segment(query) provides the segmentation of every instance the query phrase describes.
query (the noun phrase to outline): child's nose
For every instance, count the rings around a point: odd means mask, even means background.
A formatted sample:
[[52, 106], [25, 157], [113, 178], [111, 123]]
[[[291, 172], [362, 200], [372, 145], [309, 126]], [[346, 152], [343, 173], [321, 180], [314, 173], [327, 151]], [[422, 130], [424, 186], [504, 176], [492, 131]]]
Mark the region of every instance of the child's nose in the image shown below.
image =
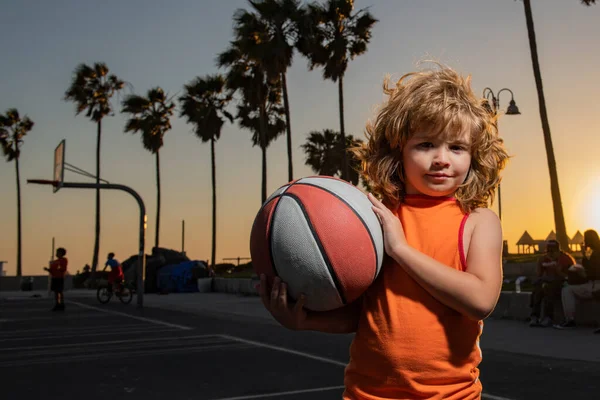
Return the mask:
[[440, 149], [435, 153], [433, 161], [434, 165], [439, 166], [445, 166], [449, 164], [449, 157], [448, 152], [444, 149]]

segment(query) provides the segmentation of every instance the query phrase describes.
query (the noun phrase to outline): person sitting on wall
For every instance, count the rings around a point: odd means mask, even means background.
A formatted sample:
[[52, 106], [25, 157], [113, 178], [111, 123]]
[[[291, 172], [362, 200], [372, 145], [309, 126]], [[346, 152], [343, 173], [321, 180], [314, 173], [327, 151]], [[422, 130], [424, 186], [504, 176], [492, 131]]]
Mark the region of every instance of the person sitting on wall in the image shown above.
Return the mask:
[[574, 258], [567, 253], [561, 250], [559, 242], [555, 240], [548, 240], [546, 243], [546, 254], [539, 258], [537, 265], [537, 277], [534, 281], [534, 289], [532, 295], [532, 313], [530, 319], [530, 326], [535, 327], [541, 326], [548, 327], [553, 325], [555, 307], [561, 300], [561, 293], [563, 286], [566, 281], [568, 268], [575, 264]]
[[[600, 237], [596, 231], [591, 229], [584, 232], [584, 244], [582, 248], [582, 255], [581, 264], [576, 264], [569, 268], [569, 284], [562, 289], [562, 298], [565, 320], [563, 324], [553, 326], [558, 329], [572, 329], [576, 327], [575, 316], [577, 301], [585, 299], [600, 298]], [[600, 330], [596, 330], [595, 333], [600, 333]]]

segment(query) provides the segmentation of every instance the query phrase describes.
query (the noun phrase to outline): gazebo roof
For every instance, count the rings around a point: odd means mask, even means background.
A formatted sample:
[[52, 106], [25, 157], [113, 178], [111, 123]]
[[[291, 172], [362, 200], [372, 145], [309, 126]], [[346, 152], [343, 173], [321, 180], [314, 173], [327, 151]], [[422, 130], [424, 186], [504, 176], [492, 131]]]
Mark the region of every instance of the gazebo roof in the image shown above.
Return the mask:
[[548, 235], [545, 240], [547, 241], [550, 240], [557, 240], [556, 233], [552, 230]]
[[570, 243], [573, 244], [583, 244], [584, 242], [584, 237], [580, 231], [578, 230], [573, 237], [573, 238], [570, 239]]
[[537, 240], [536, 242], [526, 230], [516, 244], [519, 245], [535, 245], [537, 244]]

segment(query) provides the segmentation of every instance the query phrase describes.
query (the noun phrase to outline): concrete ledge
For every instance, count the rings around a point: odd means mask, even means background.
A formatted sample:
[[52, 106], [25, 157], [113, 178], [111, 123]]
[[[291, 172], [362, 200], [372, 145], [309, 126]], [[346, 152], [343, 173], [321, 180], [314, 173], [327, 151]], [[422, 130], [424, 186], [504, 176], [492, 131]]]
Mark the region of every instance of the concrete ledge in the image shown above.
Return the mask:
[[[491, 316], [495, 318], [502, 318], [522, 320], [527, 320], [531, 314], [530, 301], [531, 292], [527, 292], [515, 293], [517, 292], [501, 292], [499, 300]], [[592, 300], [578, 301], [576, 312], [576, 321], [579, 325], [586, 326], [595, 326], [600, 325], [600, 301]], [[554, 312], [556, 322], [563, 322], [564, 316], [561, 303], [558, 303]]]
[[213, 291], [216, 292], [231, 293], [235, 293], [247, 295], [254, 295], [258, 296], [258, 293], [254, 286], [258, 283], [258, 279], [246, 279], [224, 278], [213, 278]]
[[[21, 291], [21, 283], [23, 280], [30, 279], [32, 280], [32, 286], [31, 290], [34, 291], [49, 290], [49, 275], [42, 275], [40, 276], [24, 276], [20, 277], [14, 276], [6, 276], [0, 277], [0, 291]], [[66, 275], [64, 283], [64, 290], [66, 291], [72, 289], [72, 285], [73, 275]]]
[[[501, 293], [498, 303], [491, 316], [493, 318], [523, 320], [524, 321], [528, 319], [531, 313], [530, 302], [531, 292], [522, 292], [518, 293], [510, 291], [505, 291]], [[258, 283], [258, 279], [213, 278], [212, 292], [233, 293], [247, 295], [259, 295], [254, 287]], [[578, 304], [576, 316], [577, 323], [583, 326], [595, 326], [600, 324], [600, 301], [583, 301]], [[558, 322], [562, 322], [563, 315], [561, 306], [556, 308], [555, 313], [557, 319], [562, 318]]]

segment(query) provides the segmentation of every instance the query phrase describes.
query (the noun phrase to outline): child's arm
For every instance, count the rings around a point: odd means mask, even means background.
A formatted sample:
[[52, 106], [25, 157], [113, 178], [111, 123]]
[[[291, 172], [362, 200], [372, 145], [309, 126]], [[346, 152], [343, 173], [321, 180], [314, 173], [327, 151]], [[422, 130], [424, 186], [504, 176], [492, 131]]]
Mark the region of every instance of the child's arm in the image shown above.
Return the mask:
[[48, 272], [52, 273], [56, 271], [57, 269], [57, 260], [56, 260], [49, 262], [49, 268], [45, 268]]
[[274, 280], [273, 285], [270, 291], [265, 275], [263, 274], [258, 288], [261, 299], [264, 305], [276, 320], [283, 326], [292, 330], [311, 330], [329, 333], [348, 333], [355, 332], [357, 328], [360, 313], [361, 301], [358, 300], [347, 306], [334, 310], [322, 312], [311, 311], [304, 308], [305, 299], [302, 295], [299, 300], [293, 305], [288, 304], [287, 299], [287, 285], [281, 281], [277, 276]]
[[450, 268], [409, 246], [405, 242], [399, 245], [392, 256], [409, 274], [435, 298], [446, 305], [473, 319], [478, 320], [486, 318], [493, 310], [497, 302], [501, 288], [502, 278], [502, 267], [501, 263], [502, 247], [502, 234], [500, 222], [497, 216], [489, 209], [478, 209], [469, 216], [473, 225], [467, 257], [467, 267], [465, 272]]

